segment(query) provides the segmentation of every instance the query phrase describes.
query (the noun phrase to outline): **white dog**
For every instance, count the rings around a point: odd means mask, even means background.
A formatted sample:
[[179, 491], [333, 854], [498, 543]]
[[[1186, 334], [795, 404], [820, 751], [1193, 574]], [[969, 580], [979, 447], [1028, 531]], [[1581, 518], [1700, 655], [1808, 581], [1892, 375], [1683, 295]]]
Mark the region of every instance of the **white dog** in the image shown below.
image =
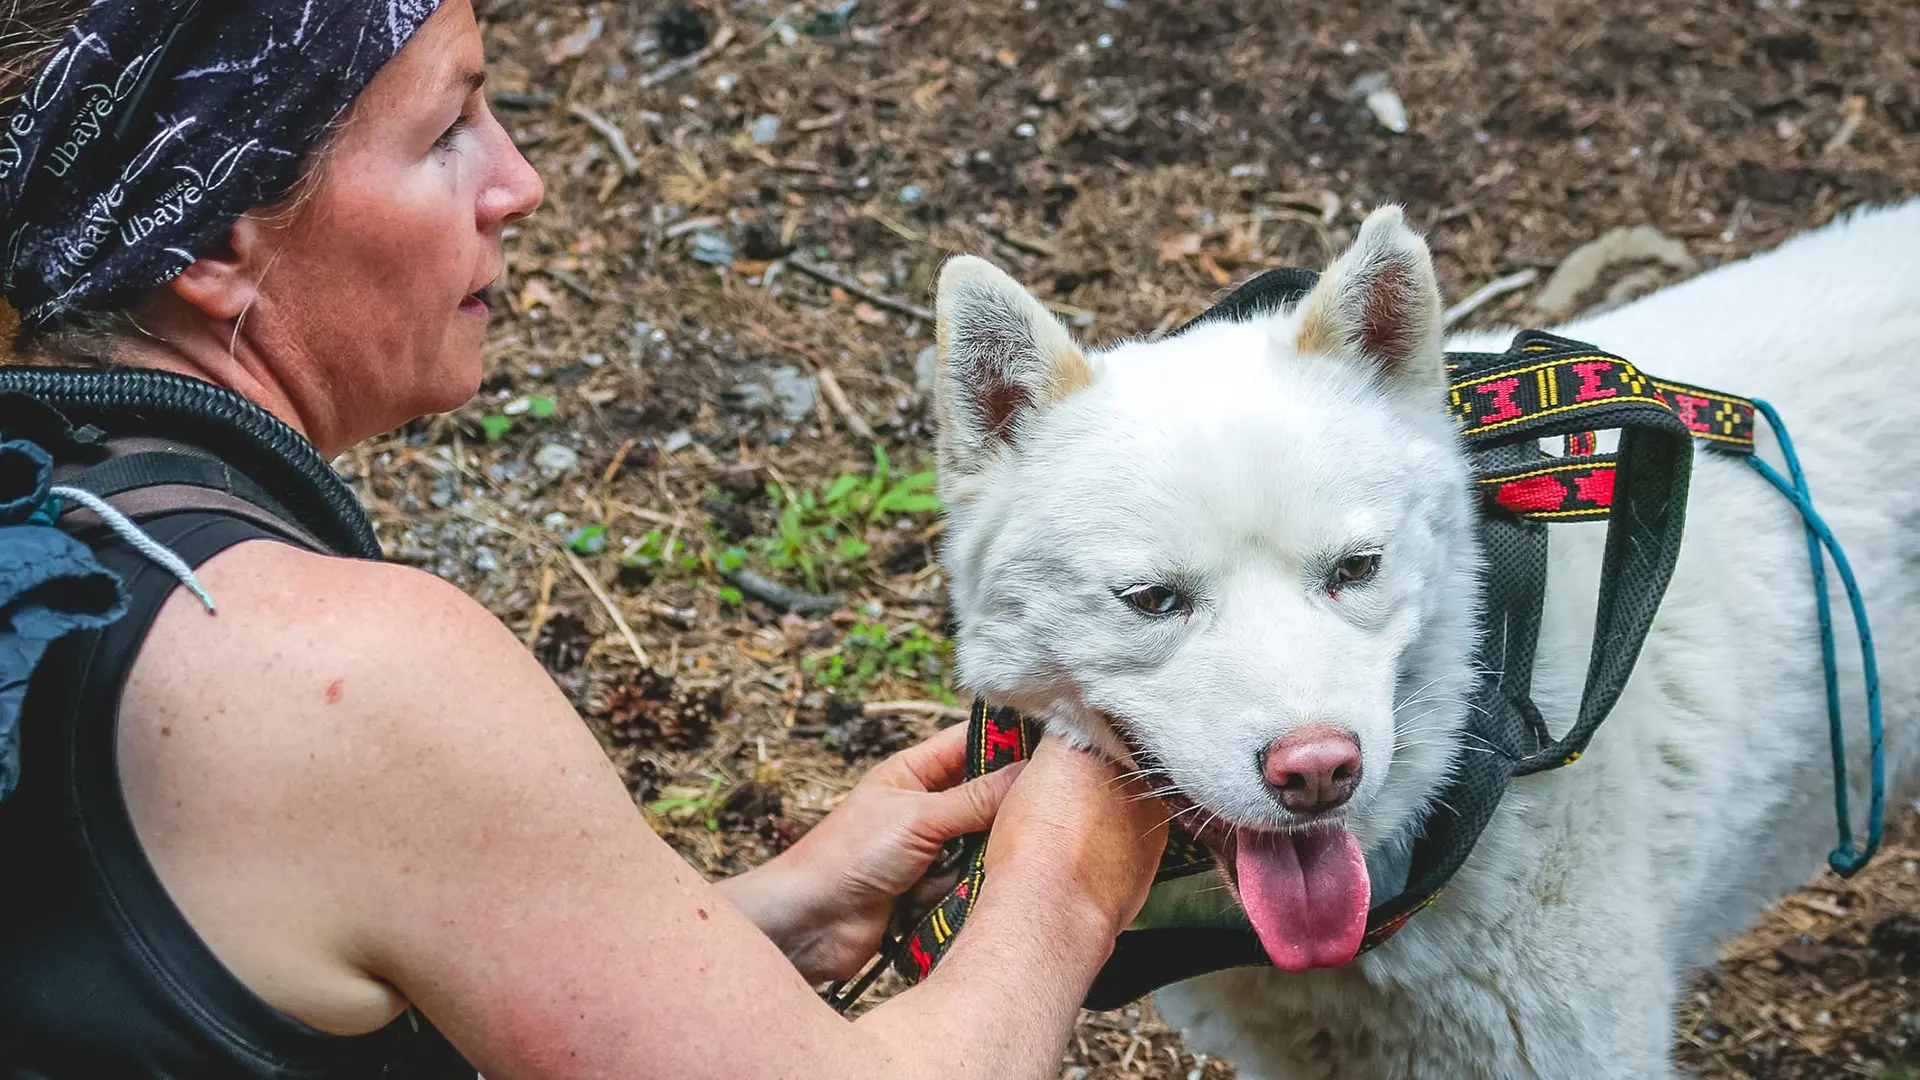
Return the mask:
[[[1413, 830], [1459, 755], [1478, 639], [1476, 513], [1463, 445], [1445, 406], [1439, 295], [1428, 250], [1393, 208], [1375, 212], [1309, 297], [1288, 311], [1097, 351], [1082, 350], [1032, 296], [982, 259], [954, 259], [939, 280], [939, 453], [962, 682], [1118, 757], [1120, 721], [1194, 809], [1240, 903], [1277, 967], [1224, 972], [1164, 990], [1157, 1001], [1200, 1050], [1229, 1058], [1253, 1078], [1670, 1077], [1674, 1008], [1686, 977], [1773, 898], [1809, 877], [1835, 839], [1824, 693], [1805, 538], [1791, 506], [1739, 460], [1697, 453], [1682, 554], [1631, 681], [1580, 762], [1516, 782], [1452, 885], [1383, 947], [1353, 959], [1370, 898], [1396, 890]], [[1890, 807], [1911, 793], [1920, 757], [1920, 403], [1911, 397], [1920, 356], [1920, 202], [1866, 213], [1559, 332], [1622, 356], [1654, 375], [1772, 401], [1792, 428], [1818, 505], [1847, 549], [1873, 615], [1885, 704]], [[1555, 525], [1533, 696], [1557, 731], [1572, 718], [1591, 649], [1602, 525]], [[1845, 633], [1839, 647], [1849, 716], [1863, 716], [1858, 649]], [[1865, 739], [1850, 728], [1855, 807], [1865, 805]], [[1448, 345], [1500, 352], [1511, 335], [1475, 333]]]

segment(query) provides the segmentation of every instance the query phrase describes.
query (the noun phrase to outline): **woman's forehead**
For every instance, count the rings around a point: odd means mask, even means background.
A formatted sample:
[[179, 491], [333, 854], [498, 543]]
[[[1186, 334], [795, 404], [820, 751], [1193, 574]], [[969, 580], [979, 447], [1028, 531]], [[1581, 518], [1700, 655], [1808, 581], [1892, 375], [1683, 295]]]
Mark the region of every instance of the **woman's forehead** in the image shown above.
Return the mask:
[[449, 97], [462, 97], [476, 88], [485, 77], [483, 44], [469, 0], [446, 0], [420, 27], [410, 40], [369, 84], [356, 108], [412, 112], [422, 107], [437, 108]]

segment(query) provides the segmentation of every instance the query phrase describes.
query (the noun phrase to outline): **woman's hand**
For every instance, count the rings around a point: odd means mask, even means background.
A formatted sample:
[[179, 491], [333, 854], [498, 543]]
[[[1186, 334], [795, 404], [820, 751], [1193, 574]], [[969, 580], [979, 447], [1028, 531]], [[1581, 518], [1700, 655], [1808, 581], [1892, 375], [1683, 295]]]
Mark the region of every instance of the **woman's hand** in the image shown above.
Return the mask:
[[1024, 761], [964, 784], [966, 726], [957, 724], [919, 744], [894, 754], [866, 775], [839, 806], [783, 854], [753, 870], [718, 884], [721, 892], [776, 942], [811, 983], [850, 978], [872, 957], [887, 926], [895, 899], [919, 884], [948, 839], [989, 828]]
[[1002, 893], [1025, 886], [1045, 891], [1044, 908], [1090, 919], [1109, 942], [1134, 919], [1146, 900], [1165, 845], [1169, 815], [1163, 802], [1151, 796], [1146, 780], [1121, 770], [1131, 769], [1069, 746], [1060, 736], [1049, 734], [1040, 740], [1019, 782], [1002, 804], [986, 850], [986, 883], [981, 895], [990, 895], [998, 881]]

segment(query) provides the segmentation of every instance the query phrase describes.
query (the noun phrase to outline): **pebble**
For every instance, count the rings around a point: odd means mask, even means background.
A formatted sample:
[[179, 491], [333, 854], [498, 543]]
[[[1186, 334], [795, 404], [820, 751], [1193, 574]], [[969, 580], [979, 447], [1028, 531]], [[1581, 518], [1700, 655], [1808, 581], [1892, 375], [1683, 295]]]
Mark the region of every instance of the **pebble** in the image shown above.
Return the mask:
[[570, 447], [560, 443], [550, 442], [542, 446], [535, 456], [534, 463], [541, 471], [550, 475], [556, 475], [573, 470], [578, 466], [578, 453]]
[[694, 260], [716, 265], [731, 265], [735, 256], [735, 250], [730, 240], [722, 234], [711, 230], [701, 230], [693, 234], [690, 254]]
[[798, 368], [789, 365], [773, 368], [769, 373], [769, 386], [774, 397], [778, 402], [782, 417], [789, 423], [796, 423], [802, 420], [814, 410], [818, 394], [818, 381], [816, 376], [801, 374]]
[[489, 573], [498, 569], [499, 565], [498, 557], [490, 549], [482, 547], [477, 550], [473, 560], [474, 569], [483, 573]]
[[753, 121], [750, 132], [752, 142], [757, 145], [765, 145], [771, 143], [777, 138], [780, 127], [780, 121], [778, 117], [770, 114], [764, 114], [759, 116]]
[[690, 431], [686, 429], [680, 429], [671, 433], [664, 442], [663, 451], [668, 454], [676, 453], [692, 445], [693, 437]]

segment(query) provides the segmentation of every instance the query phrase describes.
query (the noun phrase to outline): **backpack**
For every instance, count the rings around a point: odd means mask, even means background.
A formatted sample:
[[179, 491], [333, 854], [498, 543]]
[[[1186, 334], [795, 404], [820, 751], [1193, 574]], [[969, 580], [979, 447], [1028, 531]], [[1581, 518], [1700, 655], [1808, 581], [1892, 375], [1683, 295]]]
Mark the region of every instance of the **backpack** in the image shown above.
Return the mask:
[[[22, 760], [20, 726], [32, 677], [54, 643], [69, 635], [105, 628], [124, 615], [127, 600], [121, 582], [97, 560], [90, 545], [115, 536], [171, 572], [211, 610], [215, 604], [183, 561], [145, 534], [140, 523], [169, 514], [199, 511], [239, 518], [311, 551], [378, 560], [382, 550], [353, 492], [303, 436], [237, 394], [188, 377], [146, 370], [94, 371], [0, 366], [0, 802], [12, 794], [33, 759]], [[410, 1023], [392, 1025], [392, 1059], [382, 1075], [420, 1079], [473, 1077], [473, 1067], [421, 1016], [409, 1012]]]
[[[146, 538], [138, 523], [165, 514], [201, 509], [241, 518], [313, 550], [378, 557], [378, 546], [350, 491], [304, 439], [237, 395], [186, 377], [151, 371], [94, 372], [44, 368], [0, 368], [0, 801], [14, 792], [22, 772], [20, 722], [32, 676], [53, 643], [70, 634], [103, 628], [123, 615], [126, 600], [119, 580], [96, 560], [89, 545], [112, 533], [170, 571], [211, 610], [215, 606], [189, 568], [170, 552]], [[230, 467], [217, 451], [258, 465], [261, 481]]]

